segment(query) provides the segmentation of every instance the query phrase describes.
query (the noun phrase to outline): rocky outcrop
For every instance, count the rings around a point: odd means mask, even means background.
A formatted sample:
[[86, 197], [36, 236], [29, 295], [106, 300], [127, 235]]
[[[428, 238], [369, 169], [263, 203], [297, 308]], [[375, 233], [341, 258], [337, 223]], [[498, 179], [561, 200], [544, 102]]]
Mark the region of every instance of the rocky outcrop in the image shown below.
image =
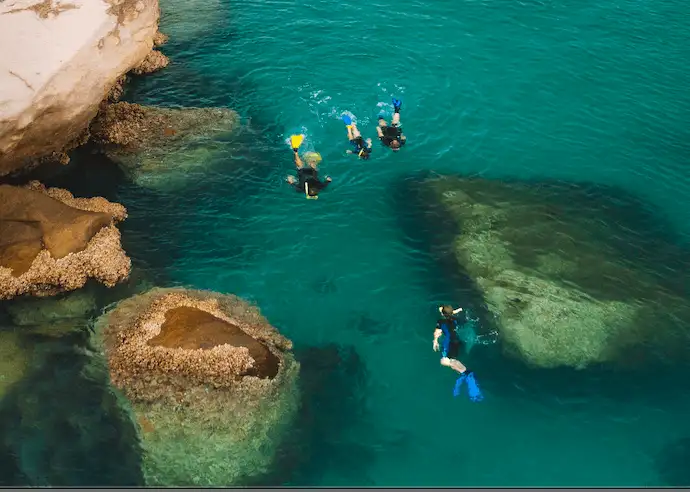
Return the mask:
[[157, 51], [152, 51], [157, 30], [159, 14], [158, 0], [14, 0], [0, 2], [0, 45], [5, 46], [0, 62], [0, 176], [40, 163], [41, 159], [68, 160], [64, 152], [83, 143], [88, 135], [86, 131], [101, 102], [122, 75], [133, 69], [143, 73], [166, 64], [167, 60]]
[[105, 106], [91, 126], [91, 140], [102, 147], [103, 151], [126, 171], [134, 182], [141, 186], [168, 191], [180, 190], [191, 181], [197, 180], [199, 174], [203, 173], [228, 150], [222, 138], [233, 132], [239, 124], [239, 118], [236, 112], [223, 108], [192, 108], [176, 109], [148, 107], [122, 102]]
[[298, 402], [297, 379], [299, 366], [291, 353], [292, 343], [270, 326], [257, 310], [234, 296], [180, 289], [154, 289], [147, 293], [122, 301], [98, 320], [96, 326], [109, 366], [111, 381], [129, 400], [144, 448], [144, 474], [148, 485], [167, 486], [222, 486], [238, 485], [267, 471], [283, 434], [294, 417]]
[[455, 261], [476, 284], [495, 319], [505, 351], [533, 365], [543, 367], [569, 366], [580, 368], [596, 363], [613, 362], [625, 365], [641, 365], [651, 360], [684, 359], [688, 354], [690, 311], [683, 282], [665, 280], [664, 268], [683, 255], [668, 244], [642, 245], [640, 236], [628, 225], [619, 225], [620, 217], [609, 216], [584, 193], [576, 190], [542, 185], [444, 177], [427, 179], [421, 186], [430, 217], [444, 217], [437, 226], [446, 232]]
[[132, 69], [132, 73], [139, 75], [153, 73], [169, 65], [169, 59], [164, 54], [156, 50], [152, 50], [141, 63]]
[[36, 181], [25, 187], [0, 185], [0, 299], [9, 299], [24, 294], [39, 296], [53, 295], [82, 287], [90, 277], [110, 287], [127, 278], [132, 263], [121, 248], [120, 234], [114, 223], [125, 220], [126, 212], [124, 207], [101, 198], [75, 198], [66, 190], [55, 188], [48, 189]]

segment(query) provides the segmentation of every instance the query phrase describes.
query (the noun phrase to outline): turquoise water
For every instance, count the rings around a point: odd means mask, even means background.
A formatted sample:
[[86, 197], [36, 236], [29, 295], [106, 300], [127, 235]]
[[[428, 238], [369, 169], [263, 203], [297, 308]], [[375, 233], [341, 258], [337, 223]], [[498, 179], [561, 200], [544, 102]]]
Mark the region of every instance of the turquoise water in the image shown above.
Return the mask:
[[[690, 390], [686, 370], [630, 374], [600, 369], [536, 371], [504, 358], [490, 336], [482, 337], [465, 360], [476, 372], [487, 399], [479, 405], [451, 395], [454, 375], [439, 366], [430, 344], [436, 305], [446, 301], [481, 310], [467, 284], [443, 271], [429, 248], [430, 227], [408, 195], [418, 172], [477, 174], [490, 178], [551, 179], [612, 185], [645, 199], [651, 211], [683, 238], [690, 237], [690, 173], [685, 170], [690, 149], [690, 95], [687, 91], [690, 33], [681, 2], [465, 1], [438, 0], [423, 2], [219, 1], [187, 7], [177, 0], [162, 1], [162, 30], [172, 36], [163, 50], [173, 61], [165, 71], [134, 81], [125, 97], [132, 102], [170, 106], [223, 106], [238, 110], [246, 125], [221, 159], [180, 194], [155, 193], [127, 184], [110, 163], [94, 161], [54, 182], [83, 195], [104, 195], [124, 203], [131, 215], [123, 227], [124, 243], [134, 261], [166, 283], [233, 293], [255, 301], [270, 321], [295, 342], [309, 391], [301, 432], [295, 435], [270, 483], [303, 485], [570, 486], [653, 485], [690, 480], [680, 469], [690, 463], [687, 443]], [[337, 119], [344, 110], [355, 114], [364, 135], [374, 137], [378, 110], [390, 112], [391, 95], [404, 99], [402, 117], [409, 144], [395, 156], [375, 144], [372, 160], [363, 163], [346, 156], [345, 126]], [[308, 135], [307, 146], [323, 154], [322, 170], [333, 177], [332, 187], [317, 201], [306, 201], [281, 182], [293, 168], [285, 138], [298, 130]]]

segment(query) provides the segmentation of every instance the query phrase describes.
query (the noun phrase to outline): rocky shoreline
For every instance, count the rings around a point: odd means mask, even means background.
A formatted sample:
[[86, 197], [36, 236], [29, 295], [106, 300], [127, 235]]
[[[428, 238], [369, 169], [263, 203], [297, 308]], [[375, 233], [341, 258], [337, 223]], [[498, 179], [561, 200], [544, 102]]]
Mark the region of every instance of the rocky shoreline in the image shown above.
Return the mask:
[[[22, 46], [19, 50], [9, 50], [2, 59], [6, 65], [0, 73], [0, 108], [0, 176], [29, 169], [49, 160], [68, 162], [67, 152], [88, 141], [88, 125], [96, 115], [102, 102], [127, 72], [148, 73], [167, 64], [167, 58], [153, 48], [156, 41], [161, 42], [163, 38], [157, 35], [160, 12], [157, 0], [88, 1], [78, 0], [69, 3], [56, 0], [14, 0], [0, 5], [0, 39], [8, 41], [2, 44]], [[56, 38], [63, 42], [55, 43]]]

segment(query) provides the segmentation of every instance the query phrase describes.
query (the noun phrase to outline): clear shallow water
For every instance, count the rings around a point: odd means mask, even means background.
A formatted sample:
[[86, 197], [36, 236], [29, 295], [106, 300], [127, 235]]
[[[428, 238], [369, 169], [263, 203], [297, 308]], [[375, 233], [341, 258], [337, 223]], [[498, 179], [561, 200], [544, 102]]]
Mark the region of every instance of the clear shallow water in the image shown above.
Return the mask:
[[[404, 192], [416, 172], [478, 174], [492, 178], [548, 178], [616, 185], [647, 199], [683, 235], [689, 235], [690, 181], [686, 170], [690, 97], [686, 91], [689, 31], [681, 3], [507, 2], [290, 2], [218, 2], [194, 9], [194, 33], [177, 0], [166, 1], [161, 27], [172, 39], [163, 49], [173, 62], [168, 69], [130, 85], [127, 99], [144, 104], [233, 107], [247, 125], [223, 158], [184, 192], [168, 196], [124, 184], [105, 162], [87, 178], [76, 172], [55, 182], [81, 194], [105, 194], [128, 206], [130, 216], [123, 228], [125, 246], [132, 257], [164, 282], [233, 293], [255, 301], [272, 323], [295, 342], [310, 382], [310, 412], [287, 454], [271, 482], [316, 485], [646, 485], [663, 483], [662, 464], [685, 463], [682, 451], [669, 457], [660, 453], [690, 433], [685, 418], [690, 402], [687, 374], [674, 371], [636, 375], [603, 371], [534, 371], [502, 358], [496, 345], [476, 345], [467, 359], [485, 389], [486, 401], [477, 405], [451, 395], [454, 376], [440, 367], [430, 345], [435, 306], [442, 301], [465, 304], [473, 299], [465, 284], [444, 274], [428, 248], [429, 234]], [[388, 111], [391, 94], [403, 98], [403, 121], [410, 144], [395, 157], [376, 145], [372, 159], [365, 164], [346, 156], [345, 128], [338, 118], [345, 109], [356, 114], [363, 134], [373, 137], [379, 107]], [[333, 186], [317, 201], [306, 201], [281, 182], [293, 168], [285, 138], [294, 131], [306, 131], [309, 146], [323, 154], [322, 171], [334, 177]], [[320, 364], [332, 369], [330, 359], [306, 350], [333, 344], [354, 348], [356, 355], [342, 360], [337, 371], [318, 378]]]

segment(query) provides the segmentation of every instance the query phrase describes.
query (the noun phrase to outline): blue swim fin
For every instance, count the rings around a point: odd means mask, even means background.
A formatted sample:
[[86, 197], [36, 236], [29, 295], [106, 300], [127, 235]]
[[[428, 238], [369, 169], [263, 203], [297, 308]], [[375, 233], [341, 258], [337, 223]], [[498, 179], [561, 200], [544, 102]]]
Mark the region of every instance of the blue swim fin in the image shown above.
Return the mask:
[[473, 372], [469, 372], [466, 377], [467, 381], [468, 391], [468, 395], [471, 401], [475, 402], [479, 402], [483, 400], [483, 395], [480, 389], [476, 380]]
[[341, 118], [344, 123], [348, 126], [352, 124], [352, 120], [350, 116], [346, 114], [343, 114]]
[[403, 102], [398, 99], [394, 98], [392, 98], [392, 103], [395, 109], [398, 110], [401, 108], [402, 103]]
[[461, 388], [463, 383], [466, 378], [466, 374], [461, 374], [456, 381], [453, 392], [453, 396], [455, 397], [459, 396]]

